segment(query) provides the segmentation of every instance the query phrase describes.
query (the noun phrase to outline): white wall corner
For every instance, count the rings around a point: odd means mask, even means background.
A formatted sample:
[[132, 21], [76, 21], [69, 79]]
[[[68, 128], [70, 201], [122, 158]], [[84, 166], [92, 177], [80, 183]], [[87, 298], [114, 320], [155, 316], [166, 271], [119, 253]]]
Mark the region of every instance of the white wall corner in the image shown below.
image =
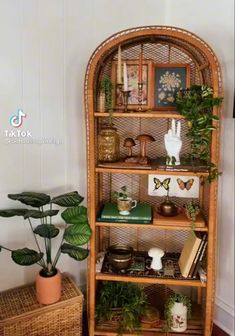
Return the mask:
[[234, 305], [232, 305], [226, 302], [222, 299], [220, 297], [216, 296], [215, 304], [215, 308], [214, 323], [229, 335], [234, 336], [234, 322], [235, 318]]

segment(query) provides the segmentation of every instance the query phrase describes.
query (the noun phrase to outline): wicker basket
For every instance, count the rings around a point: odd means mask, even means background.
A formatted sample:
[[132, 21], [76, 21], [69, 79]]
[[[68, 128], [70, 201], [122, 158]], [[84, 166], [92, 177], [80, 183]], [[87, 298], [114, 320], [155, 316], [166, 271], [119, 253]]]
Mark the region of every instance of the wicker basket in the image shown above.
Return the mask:
[[0, 293], [0, 336], [76, 336], [82, 336], [82, 316], [83, 296], [70, 277], [65, 276], [62, 281], [62, 296], [59, 302], [46, 306], [39, 304], [36, 300], [35, 287], [33, 284], [12, 289]]

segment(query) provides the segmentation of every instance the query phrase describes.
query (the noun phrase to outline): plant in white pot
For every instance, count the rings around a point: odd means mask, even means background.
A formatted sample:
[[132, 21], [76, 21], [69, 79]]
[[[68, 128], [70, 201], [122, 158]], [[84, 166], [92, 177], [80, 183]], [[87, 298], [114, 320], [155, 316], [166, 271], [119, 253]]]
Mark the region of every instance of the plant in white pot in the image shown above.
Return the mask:
[[[38, 302], [45, 304], [49, 304], [58, 301], [61, 295], [61, 274], [56, 266], [62, 252], [79, 261], [86, 259], [89, 253], [89, 249], [80, 247], [89, 242], [91, 235], [91, 229], [88, 222], [87, 215], [87, 211], [86, 207], [80, 205], [84, 198], [76, 191], [74, 191], [51, 198], [48, 194], [33, 192], [24, 192], [17, 194], [9, 194], [8, 197], [13, 200], [16, 200], [33, 208], [15, 208], [0, 210], [0, 216], [5, 217], [21, 216], [28, 221], [34, 237], [35, 242], [37, 247], [37, 251], [26, 247], [14, 250], [0, 244], [0, 251], [3, 249], [10, 251], [12, 260], [19, 265], [26, 266], [37, 264], [42, 268], [36, 278], [36, 291]], [[65, 222], [60, 243], [57, 251], [54, 257], [52, 255], [52, 240], [59, 235], [60, 229], [52, 223], [52, 217], [57, 215], [60, 211], [56, 209], [52, 209], [53, 204], [66, 208], [60, 215]], [[44, 240], [44, 253], [39, 245], [38, 236]], [[39, 225], [35, 225], [33, 221], [39, 221]]]
[[185, 295], [177, 293], [174, 293], [174, 294], [170, 296], [165, 305], [165, 314], [166, 324], [167, 330], [169, 330], [177, 332], [184, 332], [187, 328], [187, 321], [191, 316], [191, 301], [189, 297]]

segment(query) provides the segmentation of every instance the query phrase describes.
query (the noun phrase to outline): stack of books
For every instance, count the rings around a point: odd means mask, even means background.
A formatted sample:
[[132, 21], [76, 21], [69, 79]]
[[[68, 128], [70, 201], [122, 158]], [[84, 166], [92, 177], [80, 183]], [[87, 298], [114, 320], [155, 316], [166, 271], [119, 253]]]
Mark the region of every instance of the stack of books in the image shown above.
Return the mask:
[[138, 203], [136, 207], [131, 210], [129, 215], [121, 215], [118, 210], [117, 205], [116, 203], [106, 203], [103, 208], [101, 212], [99, 218], [98, 216], [97, 221], [102, 222], [114, 222], [129, 223], [133, 223], [150, 224], [152, 221], [152, 209], [150, 205], [145, 203]]
[[182, 276], [187, 278], [191, 278], [193, 279], [197, 277], [198, 270], [206, 250], [207, 244], [207, 234], [198, 232], [193, 233], [191, 231], [185, 243], [179, 259], [179, 265]]

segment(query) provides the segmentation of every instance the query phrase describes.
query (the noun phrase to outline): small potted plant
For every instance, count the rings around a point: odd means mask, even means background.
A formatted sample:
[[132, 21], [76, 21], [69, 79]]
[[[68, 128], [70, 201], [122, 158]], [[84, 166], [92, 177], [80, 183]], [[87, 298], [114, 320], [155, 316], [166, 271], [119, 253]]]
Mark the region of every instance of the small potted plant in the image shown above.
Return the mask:
[[[112, 122], [113, 103], [113, 96], [112, 92], [113, 88], [113, 84], [111, 80], [107, 77], [106, 77], [102, 79], [99, 84], [99, 89], [100, 95], [99, 97], [100, 99], [104, 99], [104, 110], [108, 112], [109, 112], [109, 123], [111, 126]], [[103, 112], [105, 111], [101, 111], [99, 112]]]
[[[10, 252], [12, 260], [19, 265], [26, 266], [37, 264], [42, 268], [36, 278], [36, 292], [39, 303], [48, 304], [58, 301], [61, 295], [61, 275], [59, 271], [56, 267], [58, 261], [61, 253], [67, 254], [71, 257], [78, 261], [86, 259], [89, 253], [88, 249], [81, 246], [89, 242], [91, 235], [91, 229], [88, 222], [87, 215], [87, 211], [86, 207], [80, 205], [84, 198], [76, 191], [72, 192], [63, 194], [52, 198], [48, 194], [33, 192], [24, 192], [17, 194], [9, 194], [8, 196], [10, 199], [18, 201], [33, 208], [15, 208], [0, 210], [0, 216], [8, 218], [15, 216], [21, 216], [28, 221], [34, 237], [35, 242], [37, 247], [37, 251], [33, 249], [25, 247], [20, 249], [13, 250], [0, 244], [0, 251], [4, 249]], [[57, 252], [53, 259], [52, 252], [52, 240], [59, 235], [60, 230], [57, 226], [52, 224], [52, 217], [57, 215], [60, 211], [56, 209], [52, 209], [53, 204], [66, 208], [60, 215], [65, 222], [61, 240]], [[44, 239], [45, 249], [43, 253], [39, 244], [38, 237]], [[34, 225], [34, 221], [39, 221], [39, 225]], [[48, 206], [46, 210], [45, 206]]]
[[164, 311], [166, 322], [166, 329], [169, 330], [177, 332], [184, 332], [187, 328], [187, 321], [191, 316], [191, 302], [190, 298], [185, 295], [179, 294], [180, 293], [176, 293], [172, 295], [171, 295], [167, 301], [165, 305], [165, 311]]
[[131, 197], [128, 197], [127, 188], [125, 185], [120, 188], [120, 191], [115, 191], [114, 190], [113, 195], [117, 200], [117, 206], [120, 214], [123, 215], [129, 215], [131, 210], [132, 209], [137, 206], [137, 201], [132, 199]]
[[195, 203], [192, 201], [190, 201], [190, 202], [184, 205], [185, 211], [187, 218], [191, 220], [191, 227], [194, 232], [195, 226], [196, 219], [201, 210], [199, 205]]
[[111, 321], [117, 324], [117, 331], [118, 335], [122, 335], [123, 332], [126, 331], [130, 332], [135, 330], [139, 331], [141, 326], [141, 317], [146, 316], [148, 312], [147, 299], [143, 289], [144, 288], [134, 283], [105, 281], [101, 283], [101, 287], [98, 294], [96, 310], [96, 317], [98, 324], [107, 321]]

